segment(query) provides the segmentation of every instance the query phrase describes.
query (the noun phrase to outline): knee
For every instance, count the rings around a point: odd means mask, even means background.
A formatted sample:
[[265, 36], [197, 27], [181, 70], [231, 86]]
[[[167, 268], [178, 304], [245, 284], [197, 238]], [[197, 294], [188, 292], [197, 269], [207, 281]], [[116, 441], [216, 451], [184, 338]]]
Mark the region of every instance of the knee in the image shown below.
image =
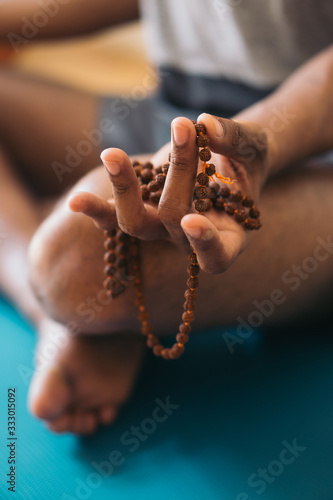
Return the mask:
[[81, 305], [86, 302], [88, 297], [96, 297], [102, 288], [103, 278], [103, 234], [87, 217], [77, 214], [71, 214], [64, 205], [56, 210], [44, 221], [35, 234], [30, 244], [29, 255], [30, 283], [36, 296], [42, 305], [47, 315], [64, 324], [77, 319], [80, 324], [84, 318], [80, 317]]

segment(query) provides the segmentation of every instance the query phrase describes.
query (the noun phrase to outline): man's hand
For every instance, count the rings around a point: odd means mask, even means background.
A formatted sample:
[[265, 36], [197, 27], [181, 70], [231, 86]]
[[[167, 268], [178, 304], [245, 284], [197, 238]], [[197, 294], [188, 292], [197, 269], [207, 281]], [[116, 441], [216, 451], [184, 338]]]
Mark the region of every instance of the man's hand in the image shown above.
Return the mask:
[[[171, 163], [161, 198], [158, 206], [142, 202], [141, 191], [131, 161], [123, 151], [114, 148], [106, 150], [102, 153], [102, 160], [109, 174], [113, 189], [113, 200], [106, 201], [89, 193], [77, 193], [72, 195], [69, 201], [69, 206], [73, 211], [82, 212], [91, 217], [100, 228], [107, 229], [118, 226], [126, 233], [143, 240], [169, 239], [189, 250], [189, 242], [196, 252], [200, 266], [207, 273], [219, 273], [225, 271], [246, 246], [248, 237], [245, 229], [230, 216], [213, 209], [203, 215], [195, 213], [192, 204], [196, 175], [202, 168], [198, 163], [198, 149], [196, 145], [196, 133], [192, 122], [185, 118], [176, 118], [172, 124]], [[212, 156], [210, 162], [215, 164], [216, 171], [235, 180], [234, 189], [239, 189], [246, 195], [251, 196], [257, 201], [267, 174], [271, 154], [265, 135], [256, 124], [236, 122], [204, 114], [199, 117], [198, 122], [205, 124], [210, 141]], [[166, 146], [150, 159], [156, 165], [167, 162], [169, 148]]]

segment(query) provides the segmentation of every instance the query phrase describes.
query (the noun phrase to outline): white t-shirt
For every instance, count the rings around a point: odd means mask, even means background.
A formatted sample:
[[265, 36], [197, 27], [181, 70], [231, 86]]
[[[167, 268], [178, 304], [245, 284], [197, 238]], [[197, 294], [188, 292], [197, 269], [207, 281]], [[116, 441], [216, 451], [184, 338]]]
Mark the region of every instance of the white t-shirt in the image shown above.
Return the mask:
[[260, 89], [274, 87], [311, 56], [333, 43], [333, 0], [141, 0], [142, 11], [146, 31], [148, 51], [154, 64], [160, 67], [168, 67], [190, 75], [199, 75], [215, 78], [221, 78], [242, 83]]

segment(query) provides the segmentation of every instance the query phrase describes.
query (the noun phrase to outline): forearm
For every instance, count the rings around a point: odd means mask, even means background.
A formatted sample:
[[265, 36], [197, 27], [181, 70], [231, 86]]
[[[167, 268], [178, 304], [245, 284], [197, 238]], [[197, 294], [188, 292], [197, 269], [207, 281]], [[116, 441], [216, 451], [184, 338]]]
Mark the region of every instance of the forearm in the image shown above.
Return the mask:
[[19, 36], [22, 36], [22, 29], [27, 20], [33, 23], [34, 16], [38, 16], [37, 12], [42, 16], [48, 16], [47, 22], [41, 23], [43, 26], [38, 26], [38, 32], [34, 38], [39, 38], [64, 37], [84, 34], [128, 21], [132, 20], [138, 17], [138, 0], [132, 0], [94, 0], [51, 0], [0, 0], [0, 42], [8, 42], [8, 33], [14, 33]]
[[271, 95], [267, 98], [245, 110], [234, 117], [236, 121], [249, 121], [258, 123], [267, 132], [272, 151], [268, 174], [269, 176], [300, 160], [313, 154], [322, 152], [333, 148], [333, 46], [313, 58], [294, 73]]

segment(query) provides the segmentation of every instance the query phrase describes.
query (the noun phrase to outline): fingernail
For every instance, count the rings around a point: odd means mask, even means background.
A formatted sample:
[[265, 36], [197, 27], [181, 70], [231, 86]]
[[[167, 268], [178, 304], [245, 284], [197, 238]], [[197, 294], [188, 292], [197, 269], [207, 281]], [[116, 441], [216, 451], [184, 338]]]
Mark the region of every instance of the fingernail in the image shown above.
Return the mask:
[[102, 160], [105, 166], [111, 175], [115, 175], [119, 174], [120, 170], [120, 164], [117, 162], [111, 162], [103, 160]]
[[224, 133], [224, 130], [222, 125], [220, 121], [215, 118], [214, 119], [214, 124], [215, 134], [217, 138], [219, 138], [223, 137]]
[[178, 146], [180, 146], [184, 145], [188, 141], [190, 132], [189, 133], [189, 129], [181, 125], [177, 124], [173, 124], [172, 129], [173, 135], [173, 139], [174, 143]]

